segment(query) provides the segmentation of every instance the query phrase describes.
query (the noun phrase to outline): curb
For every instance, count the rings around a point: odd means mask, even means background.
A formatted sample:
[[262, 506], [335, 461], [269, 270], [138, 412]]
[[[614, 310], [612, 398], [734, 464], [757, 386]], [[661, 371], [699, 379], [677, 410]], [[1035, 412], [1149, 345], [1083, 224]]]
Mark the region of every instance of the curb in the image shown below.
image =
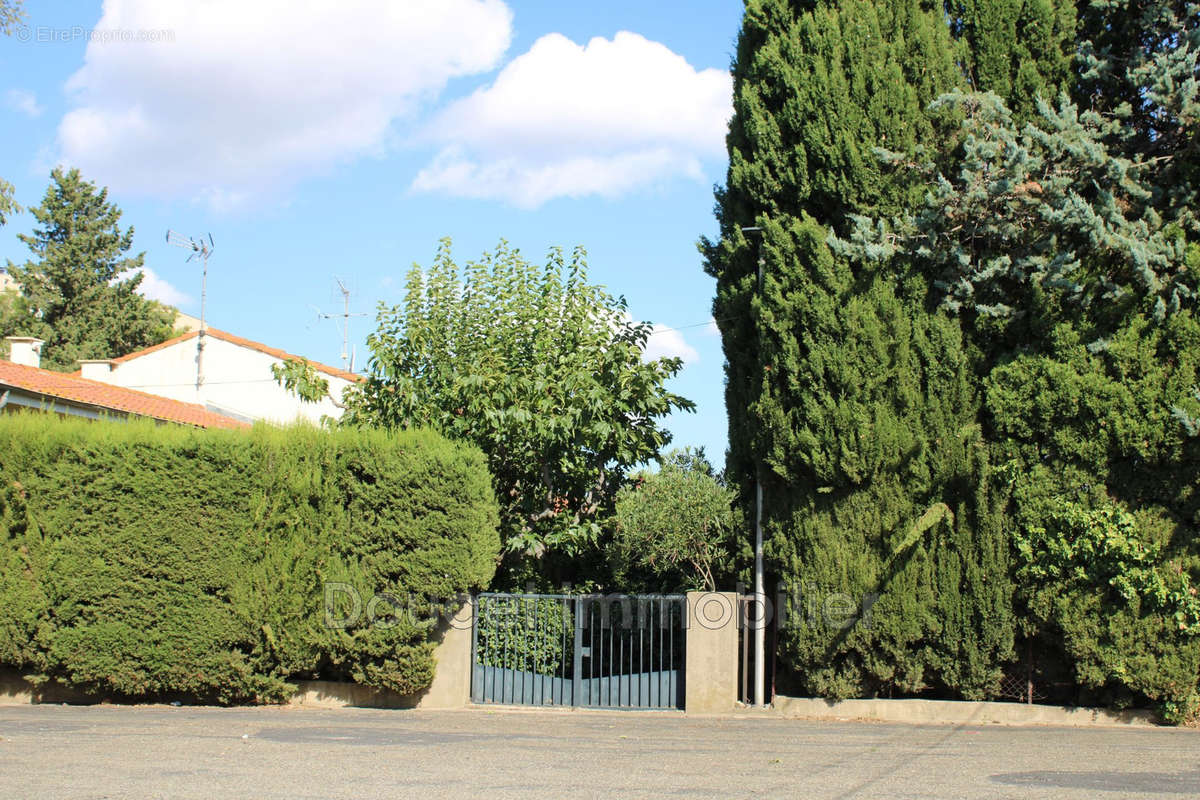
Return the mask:
[[817, 698], [796, 698], [777, 696], [768, 714], [790, 718], [841, 720], [866, 720], [915, 724], [951, 724], [1031, 726], [1158, 728], [1162, 726], [1153, 712], [1146, 710], [1113, 711], [1102, 709], [1052, 706], [990, 701], [950, 701], [911, 699], [864, 699], [833, 702]]

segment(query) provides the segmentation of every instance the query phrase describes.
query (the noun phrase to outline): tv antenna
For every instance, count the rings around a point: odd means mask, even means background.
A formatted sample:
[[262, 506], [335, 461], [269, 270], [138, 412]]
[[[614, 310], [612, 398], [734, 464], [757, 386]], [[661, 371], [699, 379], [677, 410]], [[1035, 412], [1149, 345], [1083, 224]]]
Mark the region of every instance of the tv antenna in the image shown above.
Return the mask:
[[192, 251], [185, 261], [190, 262], [196, 258], [200, 259], [202, 266], [202, 282], [200, 324], [197, 340], [197, 368], [196, 387], [198, 391], [203, 384], [203, 353], [205, 345], [206, 327], [206, 296], [207, 266], [208, 260], [214, 249], [211, 233], [207, 234], [207, 242], [203, 236], [195, 239], [183, 235], [173, 230], [168, 229], [166, 236], [166, 242], [171, 245], [181, 247]]
[[354, 372], [354, 355], [349, 346], [349, 318], [366, 316], [366, 312], [350, 312], [350, 297], [351, 293], [342, 279], [335, 276], [335, 280], [342, 295], [343, 301], [343, 312], [339, 314], [335, 313], [324, 313], [317, 309], [317, 315], [319, 319], [340, 319], [343, 338], [341, 356], [344, 368], [349, 372]]

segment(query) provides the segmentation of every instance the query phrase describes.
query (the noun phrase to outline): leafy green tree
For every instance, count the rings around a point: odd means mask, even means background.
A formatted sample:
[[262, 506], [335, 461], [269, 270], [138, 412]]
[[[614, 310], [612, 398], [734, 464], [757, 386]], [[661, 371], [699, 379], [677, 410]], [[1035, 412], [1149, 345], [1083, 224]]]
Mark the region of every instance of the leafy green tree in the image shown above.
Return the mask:
[[13, 186], [0, 178], [0, 226], [7, 224], [8, 218], [15, 213], [19, 213], [23, 210], [19, 204], [17, 204], [13, 198]]
[[692, 590], [716, 591], [722, 580], [733, 574], [734, 555], [743, 550], [735, 542], [742, 529], [742, 519], [736, 508], [736, 494], [716, 474], [701, 450], [674, 450], [665, 456], [659, 472], [647, 473], [618, 491], [615, 507], [616, 532], [614, 541], [620, 560], [634, 570], [647, 572], [646, 588], [657, 592]]
[[8, 271], [20, 287], [20, 295], [0, 324], [3, 335], [38, 336], [46, 341], [42, 351], [42, 366], [61, 371], [74, 370], [79, 359], [114, 358], [163, 341], [171, 336], [175, 312], [137, 293], [142, 277], [143, 254], [125, 256], [132, 244], [133, 228], [120, 229], [121, 210], [107, 200], [107, 191], [83, 179], [77, 169], [65, 171], [60, 167], [51, 172], [51, 184], [38, 208], [30, 209], [38, 224], [31, 235], [18, 235], [35, 257], [23, 265], [8, 264]]
[[692, 410], [693, 404], [664, 387], [682, 366], [678, 359], [643, 360], [650, 325], [630, 322], [624, 302], [588, 282], [584, 252], [577, 248], [569, 262], [555, 249], [544, 267], [534, 266], [506, 244], [461, 268], [453, 261], [449, 240], [444, 240], [431, 267], [410, 270], [404, 303], [379, 310], [377, 330], [369, 336], [370, 371], [366, 381], [347, 393], [345, 424], [405, 428], [428, 425], [453, 438], [474, 442], [486, 453], [502, 508], [502, 533], [511, 568], [530, 555], [547, 571], [552, 556], [560, 559], [550, 579], [568, 578], [569, 560], [594, 549], [615, 496], [631, 467], [655, 458], [670, 438], [660, 420], [675, 410]]

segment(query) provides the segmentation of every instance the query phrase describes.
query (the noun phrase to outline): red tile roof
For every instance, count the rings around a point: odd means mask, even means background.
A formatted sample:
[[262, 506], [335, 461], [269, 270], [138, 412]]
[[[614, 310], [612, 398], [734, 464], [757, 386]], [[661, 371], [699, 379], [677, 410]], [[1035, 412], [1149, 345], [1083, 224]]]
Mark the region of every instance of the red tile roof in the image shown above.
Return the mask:
[[208, 428], [221, 428], [238, 429], [250, 427], [247, 423], [209, 411], [199, 404], [187, 403], [66, 374], [0, 360], [0, 390], [11, 387], [63, 400], [160, 420]]
[[[309, 360], [270, 346], [213, 328], [207, 327], [206, 335], [243, 347], [255, 350], [282, 360], [294, 359], [307, 361], [317, 371], [352, 382], [359, 382], [364, 380], [363, 376], [331, 366]], [[199, 331], [189, 331], [159, 344], [112, 360], [114, 366], [197, 337]]]

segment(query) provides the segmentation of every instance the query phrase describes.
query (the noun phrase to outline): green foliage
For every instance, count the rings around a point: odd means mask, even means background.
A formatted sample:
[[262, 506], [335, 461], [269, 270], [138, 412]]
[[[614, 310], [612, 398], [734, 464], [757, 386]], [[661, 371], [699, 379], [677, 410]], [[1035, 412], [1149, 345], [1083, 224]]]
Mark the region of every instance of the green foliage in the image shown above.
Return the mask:
[[[782, 294], [806, 323], [796, 331], [768, 329], [788, 350], [767, 362], [782, 373], [772, 392], [783, 410], [768, 418], [764, 493], [769, 514], [767, 553], [789, 591], [822, 601], [834, 595], [849, 596], [859, 605], [873, 598], [870, 621], [846, 629], [817, 622], [789, 627], [782, 635], [783, 650], [804, 691], [834, 697], [913, 692], [934, 688], [975, 699], [993, 691], [1012, 646], [1011, 586], [1001, 520], [1003, 508], [986, 484], [988, 458], [980, 439], [969, 364], [953, 319], [928, 313], [897, 296], [889, 281], [877, 277], [865, 286], [854, 282], [821, 241], [825, 230], [808, 221], [796, 262], [811, 265], [814, 277], [796, 276]], [[819, 284], [814, 276], [841, 274], [841, 279]]]
[[732, 555], [738, 551], [737, 538], [742, 531], [741, 516], [736, 508], [736, 493], [720, 481], [701, 451], [677, 450], [665, 455], [660, 471], [641, 475], [637, 481], [622, 488], [616, 497], [616, 533], [614, 541], [619, 561], [646, 572], [655, 592], [677, 592], [691, 590], [715, 591], [723, 578], [733, 573]]
[[1172, 407], [1172, 413], [1184, 429], [1187, 436], [1192, 437], [1200, 437], [1200, 415], [1193, 411], [1189, 410], [1188, 406], [1200, 406], [1200, 387], [1193, 387], [1191, 401], [1189, 404], [1186, 399], [1183, 403]]
[[839, 594], [879, 598], [850, 628], [804, 624], [784, 633], [781, 647], [801, 689], [830, 696], [931, 689], [971, 697], [989, 696], [1019, 628], [1074, 670], [1081, 695], [1117, 703], [1157, 698], [1172, 719], [1185, 717], [1196, 701], [1197, 668], [1192, 592], [1200, 549], [1200, 322], [1195, 315], [1200, 274], [1200, 8], [1188, 1], [955, 0], [944, 4], [749, 1], [735, 64], [728, 181], [717, 193], [721, 240], [702, 242], [727, 359], [731, 479], [748, 499], [755, 481], [763, 485], [770, 536], [766, 555], [786, 587], [809, 603]]
[[408, 294], [402, 305], [380, 309], [377, 330], [367, 338], [372, 352], [368, 380], [348, 393], [345, 424], [403, 428], [428, 425], [454, 439], [472, 442], [485, 452], [501, 505], [501, 528], [505, 549], [515, 557], [576, 556], [593, 549], [614, 497], [630, 467], [655, 458], [670, 436], [659, 421], [674, 410], [693, 408], [693, 403], [666, 390], [665, 383], [682, 367], [679, 359], [642, 360], [650, 325], [630, 323], [623, 301], [588, 283], [584, 253], [577, 249], [569, 262], [555, 249], [544, 267], [534, 266], [506, 244], [461, 268], [453, 262], [447, 239], [427, 272], [415, 266], [408, 276]]
[[[1165, 615], [1187, 636], [1200, 635], [1200, 596], [1179, 562], [1164, 563], [1160, 545], [1144, 541], [1137, 521], [1129, 512], [1112, 505], [1088, 510], [1074, 502], [1068, 502], [1050, 516], [1045, 526], [1032, 526], [1015, 536], [1015, 545], [1022, 562], [1017, 571], [1022, 584], [1035, 590], [1050, 587], [1056, 595], [1064, 589], [1110, 587], [1123, 602]], [[1039, 597], [1032, 604], [1038, 618], [1045, 622], [1051, 615], [1037, 612], [1045, 607], [1047, 598]]]
[[994, 93], [1009, 102], [1017, 118], [1022, 121], [1036, 114], [1036, 99], [1053, 99], [1070, 86], [1076, 20], [1075, 2], [1060, 0], [947, 0], [945, 5], [952, 32], [962, 45], [963, 63], [969, 86], [978, 91]]
[[570, 668], [564, 665], [564, 657], [573, 652], [575, 622], [571, 607], [561, 600], [552, 598], [507, 597], [503, 598], [481, 598], [477, 624], [476, 641], [478, 664], [521, 671], [531, 671], [545, 675], [570, 675]]
[[888, 259], [898, 253], [918, 260], [944, 295], [944, 305], [976, 322], [990, 352], [1011, 350], [1027, 343], [1058, 320], [1069, 320], [1099, 342], [1130, 312], [1175, 313], [1197, 295], [1198, 282], [1179, 266], [1185, 257], [1184, 240], [1147, 204], [1154, 194], [1145, 165], [1106, 147], [1115, 125], [1093, 111], [1081, 111], [1064, 98], [1057, 108], [1040, 103], [1040, 119], [1017, 130], [1006, 106], [994, 95], [951, 93], [932, 104], [934, 110], [947, 109], [964, 121], [953, 170], [947, 178], [930, 162], [923, 171], [934, 184], [919, 212], [903, 215], [886, 225], [858, 216], [852, 244], [834, 240], [840, 251], [868, 262]]
[[272, 364], [270, 368], [274, 381], [286, 390], [295, 394], [304, 402], [317, 403], [328, 398], [337, 408], [345, 408], [344, 404], [331, 393], [328, 380], [322, 377], [313, 365], [303, 358], [289, 358], [278, 364]]
[[[244, 432], [203, 431], [141, 423], [93, 423], [38, 414], [0, 416], [0, 663], [93, 691], [143, 698], [177, 694], [222, 702], [275, 701], [288, 696], [287, 679], [309, 677], [344, 678], [405, 693], [419, 691], [432, 680], [432, 625], [397, 614], [393, 625], [375, 624], [364, 612], [343, 627], [326, 625], [325, 592], [332, 583], [355, 588], [367, 608], [372, 597], [385, 595], [404, 605], [411, 598], [447, 598], [488, 584], [498, 556], [497, 512], [482, 455], [429, 432], [340, 431], [332, 434], [302, 427]], [[335, 605], [334, 621], [350, 616]]]
[[21, 294], [0, 321], [0, 335], [35, 336], [44, 340], [42, 366], [61, 371], [75, 370], [79, 359], [114, 358], [163, 341], [171, 336], [175, 312], [136, 293], [142, 279], [143, 253], [133, 257], [124, 256], [132, 245], [133, 229], [120, 230], [121, 211], [107, 200], [107, 191], [83, 179], [77, 169], [66, 171], [59, 167], [51, 173], [52, 181], [40, 206], [30, 210], [38, 224], [31, 235], [18, 235], [35, 257], [21, 266], [9, 262], [8, 271], [21, 288]]
[[1061, 639], [1080, 685], [1096, 690], [1129, 690], [1162, 703], [1168, 717], [1185, 717], [1197, 694], [1197, 676], [1200, 671], [1200, 599], [1187, 567], [1200, 567], [1200, 559], [1167, 558], [1163, 545], [1148, 537], [1145, 521], [1103, 498], [1090, 508], [1076, 501], [1059, 499], [1040, 525], [1027, 525], [1016, 536], [1020, 598], [1027, 611], [1026, 626]]
[[1154, 193], [1150, 203], [1166, 221], [1180, 223], [1194, 237], [1200, 223], [1196, 212], [1200, 198], [1200, 6], [1193, 0], [1140, 0], [1128, 3], [1117, 0], [1089, 0], [1079, 3], [1079, 79], [1073, 92], [1077, 105], [1121, 121], [1110, 146], [1145, 165]]
[[[726, 361], [730, 446], [726, 468], [747, 509], [756, 481], [763, 485], [767, 567], [790, 594], [819, 605], [829, 597], [847, 596], [871, 611], [848, 629], [815, 621], [781, 631], [781, 653], [801, 691], [835, 697], [937, 689], [962, 696], [987, 696], [1012, 648], [1011, 584], [1000, 502], [986, 483], [989, 459], [977, 423], [979, 394], [957, 320], [927, 307], [923, 277], [901, 263], [857, 270], [825, 244], [831, 231], [845, 231], [856, 214], [891, 215], [918, 204], [927, 189], [923, 174], [887, 169], [875, 151], [937, 151], [956, 131], [956, 120], [927, 112], [929, 102], [962, 83], [961, 53], [940, 6], [904, 1], [806, 3], [760, 0], [747, 4], [734, 67], [734, 113], [728, 138], [730, 164], [726, 185], [717, 194], [721, 240], [702, 242], [706, 271], [718, 280], [713, 314], [720, 325]], [[762, 234], [746, 235], [741, 226], [759, 226]]]
[[12, 214], [19, 213], [24, 209], [13, 199], [13, 188], [11, 184], [0, 178], [0, 226], [5, 225]]
[[[25, 17], [22, 0], [0, 0], [0, 33], [10, 36], [16, 25], [22, 21]], [[22, 211], [22, 207], [13, 200], [13, 188], [11, 184], [0, 178], [0, 227], [6, 224], [9, 216]]]
[[739, 225], [753, 225], [760, 215], [777, 218], [807, 214], [837, 225], [846, 213], [868, 208], [893, 209], [919, 196], [919, 186], [887, 177], [871, 150], [877, 143], [900, 151], [930, 140], [937, 133], [922, 107], [960, 80], [948, 29], [937, 10], [909, 0], [829, 2], [800, 4], [779, 0], [750, 0], [739, 35], [734, 69], [734, 113], [727, 142], [731, 161], [725, 188], [718, 191], [718, 216], [722, 224], [722, 242], [705, 244], [708, 272], [722, 275], [733, 266], [753, 268], [754, 247], [732, 233]]
[[1189, 2], [1119, 4], [1096, 0], [1079, 4], [1078, 82], [1052, 106], [1044, 102], [1022, 123], [995, 94], [948, 93], [931, 108], [961, 122], [961, 131], [935, 151], [880, 155], [932, 184], [922, 204], [885, 219], [858, 217], [851, 235], [830, 240], [838, 253], [873, 271], [911, 265], [929, 282], [932, 298], [958, 315], [972, 352], [984, 401], [980, 418], [993, 462], [1004, 462], [1010, 496], [1005, 525], [1014, 546], [1021, 628], [1060, 649], [1078, 684], [1113, 702], [1159, 699], [1168, 715], [1180, 719], [1196, 699], [1200, 649], [1195, 640], [1194, 578], [1200, 559], [1200, 445], [1194, 436], [1200, 403], [1200, 322], [1195, 315], [1200, 273], [1193, 267], [1200, 226], [1194, 213], [1200, 176], [1197, 156], [1200, 72], [1200, 8]]

